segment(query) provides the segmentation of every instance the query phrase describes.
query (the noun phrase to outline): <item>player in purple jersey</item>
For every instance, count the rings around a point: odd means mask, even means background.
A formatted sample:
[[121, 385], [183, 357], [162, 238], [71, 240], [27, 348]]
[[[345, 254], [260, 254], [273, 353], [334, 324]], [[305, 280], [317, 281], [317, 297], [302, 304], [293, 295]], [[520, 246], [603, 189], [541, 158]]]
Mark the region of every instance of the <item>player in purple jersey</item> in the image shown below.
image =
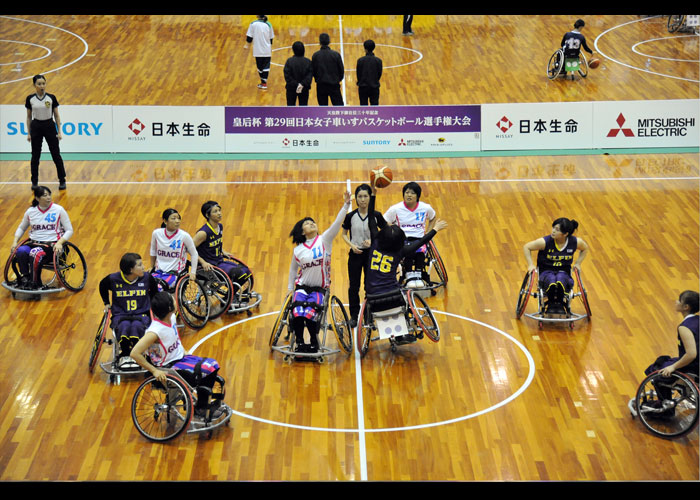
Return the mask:
[[[570, 291], [574, 283], [571, 273], [572, 266], [580, 270], [581, 264], [590, 251], [586, 242], [572, 235], [578, 228], [578, 221], [565, 218], [558, 218], [552, 224], [551, 234], [529, 242], [523, 246], [524, 255], [528, 266], [528, 272], [538, 269], [540, 286], [544, 289], [547, 296], [547, 311], [555, 313], [564, 312], [551, 310], [549, 306], [562, 307], [564, 294]], [[531, 251], [538, 251], [537, 268], [532, 260]], [[574, 263], [574, 254], [576, 250], [580, 251], [578, 257]]]
[[232, 260], [234, 256], [223, 249], [223, 226], [221, 222], [223, 216], [221, 207], [216, 201], [206, 201], [201, 208], [201, 213], [207, 221], [194, 235], [193, 240], [199, 256], [199, 263], [202, 269], [209, 270], [215, 266], [225, 271], [233, 282], [243, 286], [252, 274], [248, 267]]
[[[667, 355], [660, 356], [644, 371], [647, 376], [659, 370], [663, 377], [670, 377], [674, 371], [678, 371], [693, 375], [697, 378], [699, 374], [699, 364], [698, 360], [700, 319], [698, 315], [700, 308], [700, 294], [694, 291], [686, 290], [680, 294], [675, 304], [675, 310], [683, 316], [683, 320], [677, 328], [678, 355], [674, 357]], [[671, 399], [671, 390], [663, 384], [655, 384], [657, 391], [662, 398], [652, 402], [651, 405], [663, 405], [663, 399]], [[671, 408], [659, 414], [660, 418], [674, 414], [675, 408]], [[636, 407], [635, 398], [632, 398], [628, 404], [631, 410]]]
[[158, 291], [158, 283], [149, 273], [145, 272], [141, 256], [136, 253], [127, 253], [122, 256], [119, 266], [120, 271], [105, 276], [99, 283], [99, 291], [105, 307], [105, 312], [110, 308], [112, 312], [112, 327], [116, 332], [120, 347], [122, 359], [129, 356], [132, 348], [143, 335], [151, 322], [150, 311], [150, 300]]

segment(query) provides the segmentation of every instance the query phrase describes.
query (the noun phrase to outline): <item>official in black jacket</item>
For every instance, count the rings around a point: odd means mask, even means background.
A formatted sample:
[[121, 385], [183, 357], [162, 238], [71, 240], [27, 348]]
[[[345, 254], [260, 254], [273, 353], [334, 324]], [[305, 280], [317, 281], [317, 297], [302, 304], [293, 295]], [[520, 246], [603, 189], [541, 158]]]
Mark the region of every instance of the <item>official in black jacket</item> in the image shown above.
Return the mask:
[[372, 40], [365, 40], [364, 45], [366, 55], [357, 60], [356, 71], [360, 105], [379, 105], [380, 84], [380, 80], [382, 73], [382, 60], [374, 55], [375, 42]]
[[313, 54], [312, 59], [313, 75], [317, 85], [317, 98], [319, 106], [327, 106], [329, 97], [333, 106], [344, 106], [343, 97], [340, 88], [340, 83], [344, 77], [344, 66], [341, 55], [329, 47], [330, 41], [330, 36], [326, 33], [322, 33], [319, 38], [321, 48]]
[[311, 60], [304, 56], [305, 52], [304, 44], [300, 41], [293, 42], [292, 48], [294, 55], [287, 59], [283, 71], [286, 84], [286, 94], [287, 106], [296, 106], [297, 97], [300, 106], [308, 106], [309, 92], [313, 78], [313, 72]]

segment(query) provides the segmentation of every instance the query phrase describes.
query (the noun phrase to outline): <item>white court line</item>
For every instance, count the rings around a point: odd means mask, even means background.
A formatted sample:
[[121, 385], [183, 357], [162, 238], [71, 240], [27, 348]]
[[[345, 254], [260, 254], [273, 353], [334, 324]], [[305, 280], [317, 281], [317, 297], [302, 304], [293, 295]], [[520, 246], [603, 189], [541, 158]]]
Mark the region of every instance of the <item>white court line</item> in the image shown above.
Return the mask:
[[[630, 177], [608, 178], [603, 177], [570, 179], [562, 178], [550, 178], [534, 179], [524, 178], [502, 179], [453, 179], [445, 180], [423, 179], [419, 183], [443, 183], [447, 184], [474, 183], [512, 183], [535, 182], [572, 182], [615, 181], [620, 182], [653, 181], [694, 180], [700, 180], [700, 176], [681, 176], [677, 177]], [[79, 185], [179, 185], [183, 184], [192, 185], [299, 185], [322, 184], [347, 184], [347, 180], [343, 181], [249, 181], [243, 180], [239, 181], [80, 181]], [[8, 185], [25, 185], [26, 181], [0, 181], [0, 183]], [[395, 183], [405, 182], [400, 180], [394, 180]], [[360, 183], [367, 181], [352, 181]]]
[[[341, 60], [343, 61], [343, 65], [345, 66], [345, 62], [343, 46], [343, 32], [342, 15], [339, 15], [338, 17], [340, 37], [340, 52]], [[343, 74], [342, 84], [342, 88], [343, 102], [347, 105], [346, 83], [346, 79]]]
[[[76, 59], [58, 68], [48, 70], [41, 73], [45, 75], [54, 72], [55, 72], [74, 64], [84, 57], [88, 51], [88, 43], [81, 37], [74, 33], [59, 27], [35, 21], [5, 16], [0, 16], [2, 18], [18, 21], [33, 23], [62, 31], [79, 39], [84, 44], [84, 52]], [[33, 75], [27, 77], [9, 81], [0, 81], [0, 85], [17, 82], [33, 78]]]
[[687, 37], [692, 37], [696, 38], [698, 35], [681, 35], [683, 36], [671, 37], [664, 37], [651, 39], [642, 41], [637, 43], [632, 46], [632, 51], [647, 58], [652, 59], [671, 61], [678, 62], [692, 62], [697, 63], [697, 60], [689, 59], [684, 59], [670, 58], [652, 55], [653, 54], [647, 54], [638, 50], [638, 47], [644, 44], [652, 42], [669, 40], [672, 39]]
[[625, 26], [631, 24], [654, 18], [644, 18], [641, 19], [630, 21], [613, 27], [603, 32], [596, 38], [594, 43], [595, 51], [597, 52], [602, 56], [611, 61], [631, 69], [635, 69], [647, 73], [665, 77], [682, 80], [696, 83], [700, 83], [700, 80], [697, 80], [670, 75], [656, 72], [630, 65], [617, 60], [607, 55], [600, 50], [598, 46], [598, 43], [601, 38], [614, 30]]
[[38, 47], [45, 50], [46, 54], [40, 57], [32, 59], [19, 61], [5, 62], [0, 63], [0, 66], [15, 66], [31, 62], [34, 62], [45, 58], [51, 55], [52, 51], [47, 47], [40, 45], [32, 43], [15, 40], [4, 40], [0, 40], [0, 43], [14, 43], [33, 46]]

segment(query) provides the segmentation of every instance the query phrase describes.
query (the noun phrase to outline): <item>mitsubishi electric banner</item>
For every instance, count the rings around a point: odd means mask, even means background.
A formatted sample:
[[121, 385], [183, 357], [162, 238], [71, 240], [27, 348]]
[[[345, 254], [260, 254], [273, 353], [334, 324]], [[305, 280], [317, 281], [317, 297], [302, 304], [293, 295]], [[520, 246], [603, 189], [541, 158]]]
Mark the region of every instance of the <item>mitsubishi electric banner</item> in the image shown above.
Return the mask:
[[430, 106], [310, 107], [227, 107], [225, 112], [226, 152], [295, 152], [349, 152], [356, 153], [401, 152], [480, 151], [481, 106], [475, 105], [458, 105], [454, 106]]
[[602, 149], [609, 148], [689, 147], [698, 147], [700, 140], [700, 101], [696, 99], [687, 100], [592, 102], [595, 121], [595, 131], [593, 147]]

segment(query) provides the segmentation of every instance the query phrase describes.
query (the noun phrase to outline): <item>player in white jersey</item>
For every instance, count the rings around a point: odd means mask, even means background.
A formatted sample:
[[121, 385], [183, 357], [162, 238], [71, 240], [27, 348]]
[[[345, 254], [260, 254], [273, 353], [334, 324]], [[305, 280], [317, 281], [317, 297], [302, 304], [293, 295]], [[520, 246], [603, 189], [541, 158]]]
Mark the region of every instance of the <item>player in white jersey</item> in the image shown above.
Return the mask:
[[190, 256], [191, 264], [189, 269], [190, 279], [195, 280], [198, 261], [198, 254], [192, 238], [188, 233], [180, 229], [181, 216], [175, 209], [169, 208], [162, 213], [163, 223], [161, 228], [154, 230], [152, 234], [150, 254], [151, 258], [152, 275], [167, 282], [170, 287], [175, 285], [178, 275], [187, 268], [187, 252]]
[[[143, 336], [131, 350], [131, 356], [137, 364], [150, 372], [161, 383], [166, 383], [166, 372], [161, 369], [165, 367], [175, 369], [197, 392], [197, 403], [195, 409], [195, 414], [202, 417], [208, 407], [213, 385], [218, 379], [223, 386], [224, 380], [218, 376], [219, 366], [218, 362], [211, 358], [204, 358], [186, 353], [177, 330], [174, 299], [168, 292], [158, 292], [151, 300], [151, 308], [153, 315], [153, 320]], [[211, 418], [214, 419], [222, 413], [212, 412]]]
[[[432, 229], [436, 220], [436, 212], [429, 204], [420, 201], [422, 190], [419, 184], [415, 182], [410, 182], [403, 186], [403, 201], [394, 205], [387, 210], [384, 217], [389, 224], [396, 224], [405, 232], [407, 244], [421, 238]], [[404, 271], [409, 282], [419, 286], [425, 264], [425, 247], [421, 247], [413, 256], [406, 256], [402, 264]]]
[[250, 43], [253, 42], [253, 55], [256, 60], [256, 64], [260, 79], [258, 86], [261, 90], [267, 90], [267, 81], [270, 69], [272, 50], [271, 46], [274, 38], [274, 32], [272, 26], [268, 21], [266, 15], [258, 15], [255, 21], [250, 24], [246, 34], [246, 42], [243, 48], [248, 49]]
[[[318, 322], [319, 317], [318, 313], [323, 307], [324, 291], [330, 287], [330, 273], [332, 245], [333, 240], [339, 233], [346, 214], [351, 204], [351, 195], [347, 190], [344, 194], [344, 204], [332, 225], [324, 232], [320, 234], [316, 222], [310, 217], [306, 217], [297, 222], [290, 233], [293, 242], [297, 245], [294, 250], [290, 266], [288, 284], [288, 291], [294, 290], [293, 307], [293, 326], [297, 343], [297, 350], [315, 352], [319, 349], [317, 335], [319, 328]], [[310, 347], [304, 343], [304, 326], [309, 330], [310, 338]]]
[[[40, 277], [41, 273], [40, 267], [42, 262], [52, 260], [54, 251], [59, 252], [63, 251], [63, 244], [73, 235], [73, 228], [67, 213], [63, 207], [57, 204], [53, 203], [50, 188], [43, 186], [33, 187], [34, 198], [32, 205], [25, 213], [16, 231], [11, 249], [11, 253], [15, 251], [20, 273], [19, 285], [24, 288], [37, 288], [41, 286]], [[20, 239], [28, 228], [30, 241], [18, 247]]]

